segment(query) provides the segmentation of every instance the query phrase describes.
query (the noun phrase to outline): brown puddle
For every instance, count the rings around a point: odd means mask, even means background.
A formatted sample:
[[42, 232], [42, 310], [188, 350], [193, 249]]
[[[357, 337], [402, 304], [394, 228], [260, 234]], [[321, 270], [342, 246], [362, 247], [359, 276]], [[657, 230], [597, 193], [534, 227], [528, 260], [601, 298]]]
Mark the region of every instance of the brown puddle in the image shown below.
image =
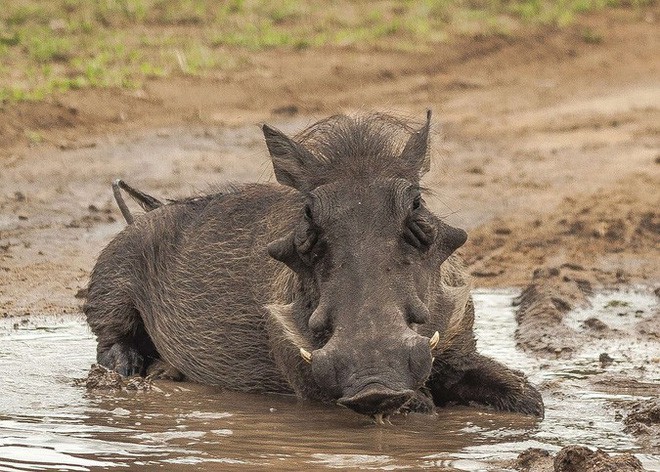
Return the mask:
[[[151, 391], [89, 392], [75, 381], [84, 378], [95, 354], [95, 343], [81, 316], [8, 318], [0, 323], [0, 471], [33, 470], [90, 470], [128, 466], [138, 470], [254, 470], [268, 467], [277, 470], [341, 469], [388, 470], [415, 468], [435, 468], [466, 471], [509, 470], [502, 464], [530, 446], [556, 450], [571, 443], [598, 447], [608, 452], [633, 452], [648, 470], [660, 470], [660, 453], [642, 449], [615, 416], [616, 405], [648, 397], [649, 390], [601, 388], [593, 380], [609, 374], [630, 371], [643, 364], [646, 368], [633, 374], [637, 380], [658, 385], [660, 374], [658, 343], [642, 346], [625, 339], [586, 346], [570, 360], [539, 360], [516, 350], [513, 336], [516, 326], [511, 305], [514, 293], [505, 291], [474, 293], [478, 316], [476, 330], [481, 351], [527, 372], [535, 383], [542, 384], [547, 416], [541, 423], [523, 416], [462, 407], [441, 409], [436, 416], [394, 416], [391, 426], [378, 426], [348, 410], [301, 401], [290, 397], [240, 394], [188, 383], [157, 382]], [[622, 329], [658, 308], [653, 293], [597, 293], [591, 309], [573, 312], [569, 321], [577, 326], [595, 313], [613, 327]], [[602, 368], [598, 358], [604, 346], [615, 362]]]

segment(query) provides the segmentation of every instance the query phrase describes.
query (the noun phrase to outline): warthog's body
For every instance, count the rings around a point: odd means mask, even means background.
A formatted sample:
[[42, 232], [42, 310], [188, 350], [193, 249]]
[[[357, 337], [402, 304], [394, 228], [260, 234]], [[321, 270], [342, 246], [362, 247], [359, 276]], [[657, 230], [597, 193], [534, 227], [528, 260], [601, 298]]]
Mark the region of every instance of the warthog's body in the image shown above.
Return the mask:
[[[93, 271], [84, 312], [98, 340], [98, 362], [125, 375], [144, 374], [153, 360], [162, 359], [193, 381], [240, 391], [294, 393], [302, 397], [343, 403], [358, 412], [378, 416], [391, 414], [400, 408], [423, 409], [451, 401], [484, 403], [493, 407], [542, 415], [541, 397], [520, 374], [476, 353], [472, 328], [474, 314], [468, 286], [460, 261], [450, 253], [465, 240], [463, 233], [444, 224], [419, 204], [419, 196], [406, 197], [426, 168], [426, 128], [414, 135], [405, 147], [400, 142], [409, 129], [390, 118], [376, 115], [361, 119], [333, 118], [298, 138], [306, 148], [269, 128], [264, 129], [279, 181], [289, 186], [250, 183], [219, 194], [155, 205], [126, 228], [103, 250]], [[416, 171], [392, 163], [398, 158], [415, 161]], [[440, 340], [428, 341], [437, 330]], [[390, 203], [394, 195], [405, 203]]]

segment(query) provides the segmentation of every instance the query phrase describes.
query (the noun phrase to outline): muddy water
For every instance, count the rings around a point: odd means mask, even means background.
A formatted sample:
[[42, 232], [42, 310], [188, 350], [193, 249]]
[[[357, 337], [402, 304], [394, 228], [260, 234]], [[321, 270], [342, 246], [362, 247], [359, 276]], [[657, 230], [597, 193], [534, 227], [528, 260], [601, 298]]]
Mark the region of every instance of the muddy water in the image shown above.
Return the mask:
[[[547, 408], [545, 421], [539, 422], [522, 416], [461, 407], [439, 410], [437, 417], [416, 415], [393, 417], [393, 426], [378, 426], [347, 410], [304, 402], [288, 397], [237, 394], [187, 383], [158, 382], [152, 391], [88, 392], [75, 381], [84, 377], [94, 358], [95, 343], [82, 318], [70, 316], [2, 320], [0, 327], [0, 470], [91, 470], [129, 466], [137, 470], [255, 470], [267, 467], [278, 470], [342, 469], [389, 470], [412, 468], [471, 471], [486, 470], [506, 470], [505, 462], [530, 446], [555, 450], [567, 444], [580, 443], [600, 447], [609, 452], [634, 452], [649, 470], [660, 470], [660, 453], [639, 448], [632, 437], [624, 433], [622, 423], [614, 419], [614, 405], [649, 395], [649, 391], [598, 389], [591, 380], [607, 373], [597, 362], [604, 345], [588, 345], [572, 360], [537, 360], [515, 349], [513, 335], [516, 326], [511, 305], [513, 292], [476, 292], [477, 330], [480, 350], [530, 374], [532, 380], [543, 385]], [[598, 294], [591, 309], [573, 313], [569, 322], [578, 327], [587, 316], [612, 317], [609, 324], [622, 328], [647, 316], [658, 305], [652, 294]], [[638, 346], [624, 340], [606, 346], [615, 363], [606, 368], [618, 372], [629, 371], [649, 360], [646, 368], [635, 377], [649, 383], [660, 382], [658, 345]], [[634, 314], [629, 317], [620, 315], [621, 311]]]

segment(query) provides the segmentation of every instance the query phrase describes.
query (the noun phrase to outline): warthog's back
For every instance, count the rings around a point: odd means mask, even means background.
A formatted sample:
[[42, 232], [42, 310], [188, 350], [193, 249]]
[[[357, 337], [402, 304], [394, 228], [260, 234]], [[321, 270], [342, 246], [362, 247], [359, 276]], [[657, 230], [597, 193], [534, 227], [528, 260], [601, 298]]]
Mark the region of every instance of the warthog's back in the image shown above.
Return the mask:
[[227, 193], [186, 200], [166, 205], [137, 218], [134, 224], [127, 227], [103, 252], [92, 277], [90, 292], [94, 290], [96, 280], [109, 275], [98, 271], [106, 257], [113, 258], [116, 267], [118, 254], [127, 254], [119, 265], [121, 284], [129, 293], [160, 356], [194, 381], [248, 391], [291, 391], [271, 361], [263, 306], [271, 301], [271, 284], [277, 273], [285, 269], [267, 256], [266, 244], [285, 230], [295, 198], [288, 190], [266, 185], [249, 185]]

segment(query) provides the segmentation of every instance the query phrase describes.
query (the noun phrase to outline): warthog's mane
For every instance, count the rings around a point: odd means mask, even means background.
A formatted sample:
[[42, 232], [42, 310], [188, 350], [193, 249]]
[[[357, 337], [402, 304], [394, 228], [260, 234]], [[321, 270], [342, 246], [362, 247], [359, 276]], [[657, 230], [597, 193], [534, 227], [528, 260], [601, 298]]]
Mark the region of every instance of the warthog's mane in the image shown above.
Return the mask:
[[402, 118], [382, 113], [370, 113], [352, 116], [336, 115], [315, 123], [295, 136], [294, 140], [301, 144], [316, 158], [317, 162], [308, 171], [313, 180], [325, 183], [344, 177], [356, 178], [374, 176], [412, 178], [418, 177], [420, 169], [412, 169], [409, 162], [401, 159], [401, 154], [410, 136], [416, 132], [421, 125], [408, 122]]
[[170, 199], [171, 198], [166, 199], [168, 204], [181, 205], [204, 206], [213, 200], [234, 194], [239, 194], [242, 192], [242, 188], [238, 185], [233, 183], [226, 183], [222, 184], [212, 184], [206, 189], [192, 196], [176, 198]]

